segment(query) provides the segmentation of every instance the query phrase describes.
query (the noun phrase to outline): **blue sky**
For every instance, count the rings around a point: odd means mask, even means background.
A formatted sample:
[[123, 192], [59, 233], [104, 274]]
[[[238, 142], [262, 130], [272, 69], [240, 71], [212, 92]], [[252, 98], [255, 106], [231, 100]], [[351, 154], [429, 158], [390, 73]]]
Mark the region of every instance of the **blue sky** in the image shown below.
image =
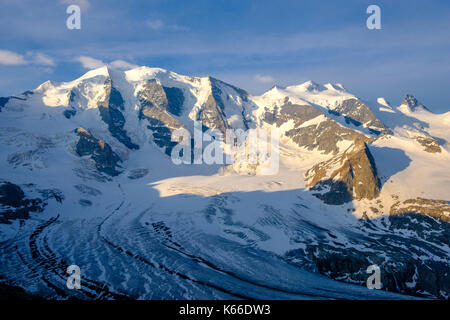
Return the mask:
[[[406, 93], [411, 93], [436, 113], [450, 111], [450, 2], [446, 0], [411, 1], [339, 1], [317, 0], [313, 1], [219, 0], [156, 0], [152, 1], [58, 0], [49, 1], [33, 0], [0, 0], [0, 96], [12, 95], [36, 87], [45, 80], [65, 81], [74, 79], [100, 63], [112, 63], [119, 66], [130, 64], [165, 68], [178, 73], [197, 76], [210, 75], [239, 86], [254, 94], [259, 94], [276, 84], [283, 86], [311, 80], [321, 83], [340, 82], [352, 93], [369, 100], [382, 96], [397, 105]], [[66, 9], [69, 4], [81, 5], [81, 30], [67, 30], [66, 25]], [[366, 29], [367, 8], [371, 3], [381, 7], [381, 30]]]

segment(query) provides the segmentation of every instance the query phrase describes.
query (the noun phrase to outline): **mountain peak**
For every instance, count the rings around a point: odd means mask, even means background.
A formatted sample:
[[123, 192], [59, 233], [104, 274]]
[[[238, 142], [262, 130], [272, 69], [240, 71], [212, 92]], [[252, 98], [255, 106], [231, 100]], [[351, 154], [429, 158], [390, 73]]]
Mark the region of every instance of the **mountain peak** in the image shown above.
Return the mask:
[[429, 110], [419, 102], [418, 101], [412, 94], [407, 94], [403, 100], [402, 100], [400, 105], [402, 106], [406, 106], [408, 107], [410, 111], [414, 111], [418, 109], [420, 109]]
[[324, 85], [324, 87], [330, 90], [339, 91], [346, 91], [345, 87], [340, 83], [328, 83]]
[[90, 70], [81, 76], [79, 79], [86, 79], [98, 76], [109, 76], [109, 70], [107, 65], [94, 69]]
[[324, 86], [317, 83], [311, 80], [309, 80], [299, 85], [295, 86], [297, 90], [298, 89], [301, 89], [305, 91], [314, 92], [323, 91], [327, 89]]
[[285, 88], [279, 85], [276, 84], [272, 86], [267, 92], [272, 91], [276, 91], [281, 89], [281, 90], [285, 89]]
[[290, 89], [294, 91], [301, 92], [317, 93], [329, 90], [337, 92], [346, 92], [346, 90], [342, 84], [340, 83], [330, 83], [330, 82], [323, 85], [310, 80], [307, 81], [301, 84], [288, 87]]
[[37, 87], [34, 91], [38, 92], [42, 92], [54, 86], [54, 83], [50, 80], [48, 80], [44, 82]]

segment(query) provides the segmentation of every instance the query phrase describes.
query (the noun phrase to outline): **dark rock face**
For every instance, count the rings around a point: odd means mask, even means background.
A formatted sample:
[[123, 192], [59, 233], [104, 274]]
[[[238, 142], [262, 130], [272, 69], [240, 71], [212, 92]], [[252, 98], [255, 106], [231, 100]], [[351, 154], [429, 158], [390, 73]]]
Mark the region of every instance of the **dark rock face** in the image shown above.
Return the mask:
[[97, 170], [112, 176], [117, 176], [120, 172], [116, 169], [120, 166], [117, 164], [122, 161], [116, 153], [112, 151], [111, 147], [103, 141], [96, 138], [90, 133], [82, 128], [75, 129], [75, 133], [79, 136], [79, 140], [76, 146], [76, 153], [80, 156], [89, 156], [95, 163]]
[[362, 141], [358, 141], [354, 147], [340, 155], [329, 160], [318, 164], [306, 172], [306, 178], [308, 187], [313, 191], [319, 191], [313, 194], [327, 204], [338, 205], [351, 201], [353, 199], [372, 199], [378, 196], [381, 188], [381, 184], [373, 157], [370, 152], [366, 143]]
[[42, 199], [37, 198], [33, 199], [27, 199], [24, 192], [21, 187], [17, 185], [7, 181], [0, 181], [0, 223], [10, 223], [9, 220], [22, 219], [29, 219], [29, 212], [42, 212], [47, 203], [43, 202]]
[[[352, 201], [353, 197], [346, 182], [342, 181], [336, 181], [332, 179], [326, 179], [328, 180], [323, 180], [316, 184], [316, 185], [310, 189], [318, 192], [313, 194], [318, 198], [321, 199], [324, 203], [334, 205], [340, 205]], [[319, 192], [325, 191], [323, 194]]]
[[356, 126], [362, 126], [366, 127], [370, 129], [372, 133], [380, 134], [381, 133], [388, 133], [389, 129], [377, 118], [370, 108], [358, 99], [348, 99], [343, 101], [341, 105], [338, 106], [333, 110], [328, 111], [332, 114], [340, 116], [344, 116], [346, 123], [350, 124], [350, 123]]
[[134, 144], [128, 136], [125, 129], [124, 131], [125, 119], [121, 111], [125, 110], [124, 109], [124, 101], [119, 91], [115, 88], [113, 86], [109, 78], [106, 83], [106, 92], [107, 100], [99, 103], [99, 111], [102, 119], [108, 126], [108, 128], [112, 135], [114, 137], [130, 149], [139, 149], [138, 145]]
[[0, 97], [0, 113], [2, 109], [6, 104], [7, 104], [10, 98], [8, 97]]
[[3, 183], [0, 187], [1, 196], [0, 199], [2, 204], [5, 205], [15, 207], [19, 207], [22, 203], [24, 197], [24, 193], [20, 187], [16, 185], [9, 182], [3, 182]]
[[401, 105], [406, 105], [413, 111], [419, 108], [424, 108], [422, 109], [428, 110], [426, 107], [419, 103], [417, 99], [412, 95], [411, 94], [407, 94], [405, 98], [401, 101]]
[[313, 119], [318, 116], [324, 114], [317, 109], [311, 106], [307, 105], [302, 105], [292, 104], [287, 98], [284, 105], [279, 108], [275, 106], [272, 112], [267, 109], [264, 115], [264, 121], [270, 124], [274, 124], [274, 122], [277, 126], [281, 126], [284, 123], [292, 119], [297, 127], [298, 126], [309, 120]]
[[[171, 94], [171, 102], [170, 102], [163, 86], [155, 80], [152, 79], [146, 83], [142, 91], [137, 95], [141, 106], [140, 115], [139, 114], [140, 119], [147, 119], [149, 124], [146, 128], [152, 130], [155, 144], [164, 149], [166, 154], [170, 155], [172, 148], [178, 143], [171, 141], [172, 132], [177, 129], [183, 128], [183, 126], [175, 117], [168, 113], [168, 109], [176, 112], [181, 109], [181, 99], [179, 95], [181, 92], [174, 88], [168, 90]], [[173, 96], [176, 95], [176, 100]]]
[[41, 297], [31, 294], [26, 291], [22, 288], [11, 284], [8, 284], [8, 282], [3, 282], [3, 279], [0, 275], [0, 301], [13, 300], [43, 300]]
[[[375, 264], [380, 267], [381, 275], [382, 290], [429, 298], [450, 299], [450, 277], [448, 261], [439, 258], [449, 254], [433, 243], [446, 243], [450, 237], [450, 224], [421, 215], [415, 214], [400, 215], [390, 216], [387, 223], [382, 223], [386, 228], [375, 233], [367, 229], [363, 230], [365, 235], [363, 239], [353, 239], [345, 246], [337, 242], [323, 243], [315, 245], [307, 244], [305, 249], [294, 250], [287, 253], [286, 258], [293, 261], [300, 257], [306, 257], [311, 263], [309, 267], [331, 278], [365, 286], [369, 276], [366, 272], [368, 266]], [[413, 232], [417, 235], [413, 238], [403, 236], [404, 231]], [[371, 222], [362, 220], [363, 224]]]
[[[24, 98], [14, 96], [11, 96], [7, 97], [0, 97], [0, 113], [3, 107], [4, 108], [8, 102], [12, 99], [20, 100], [22, 101], [26, 101], [26, 99]], [[28, 93], [27, 95], [25, 91], [24, 95], [26, 96], [30, 94]]]
[[76, 110], [74, 109], [67, 109], [69, 110], [64, 110], [63, 115], [68, 119], [69, 119], [74, 116], [76, 115]]
[[183, 112], [184, 96], [182, 90], [178, 88], [174, 87], [163, 87], [167, 100], [167, 108], [166, 108], [168, 112], [177, 116], [181, 116], [182, 110]]
[[440, 146], [436, 140], [430, 137], [422, 137], [418, 136], [420, 137], [416, 137], [416, 141], [421, 144], [424, 148], [425, 151], [431, 153], [439, 153], [442, 151], [441, 150]]

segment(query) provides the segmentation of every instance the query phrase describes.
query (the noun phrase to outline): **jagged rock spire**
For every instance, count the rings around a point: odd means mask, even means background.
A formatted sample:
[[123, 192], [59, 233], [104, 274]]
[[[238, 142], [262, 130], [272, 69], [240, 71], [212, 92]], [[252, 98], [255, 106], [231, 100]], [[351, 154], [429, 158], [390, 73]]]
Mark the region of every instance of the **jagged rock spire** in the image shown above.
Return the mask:
[[411, 94], [407, 94], [405, 98], [401, 101], [401, 105], [405, 105], [408, 106], [411, 111], [413, 111], [419, 108], [424, 108], [422, 109], [429, 110], [424, 106]]

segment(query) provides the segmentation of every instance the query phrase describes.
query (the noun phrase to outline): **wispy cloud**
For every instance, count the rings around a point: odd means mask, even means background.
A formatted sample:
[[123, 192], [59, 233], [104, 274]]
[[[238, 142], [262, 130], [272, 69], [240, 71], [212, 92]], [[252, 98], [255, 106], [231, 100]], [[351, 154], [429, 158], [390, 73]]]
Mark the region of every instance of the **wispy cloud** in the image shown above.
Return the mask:
[[159, 29], [163, 28], [164, 24], [161, 19], [152, 20], [148, 19], [146, 22], [146, 24], [150, 29], [155, 30], [161, 30]]
[[30, 53], [30, 59], [32, 63], [43, 66], [56, 66], [56, 64], [52, 58], [42, 53]]
[[259, 82], [264, 83], [272, 83], [274, 82], [274, 78], [268, 75], [262, 75], [258, 74], [254, 76], [254, 79]]
[[42, 53], [36, 52], [27, 52], [26, 55], [22, 55], [22, 54], [7, 50], [0, 50], [0, 64], [14, 66], [29, 64], [34, 64], [34, 65], [51, 67], [56, 65], [52, 58]]
[[163, 21], [160, 19], [147, 19], [145, 23], [146, 23], [147, 27], [155, 31], [163, 30], [174, 31], [187, 31], [188, 29], [187, 27], [177, 24], [167, 24]]
[[128, 62], [123, 60], [116, 60], [112, 61], [109, 63], [107, 63], [103, 61], [92, 57], [86, 56], [79, 56], [74, 60], [80, 62], [85, 69], [95, 69], [104, 66], [108, 66], [117, 69], [131, 69], [137, 67], [137, 65]]
[[137, 67], [137, 65], [127, 62], [123, 60], [115, 60], [107, 64], [113, 68], [120, 69], [131, 69]]
[[24, 57], [23, 55], [7, 50], [0, 50], [0, 64], [7, 65], [20, 65], [27, 64], [27, 62]]
[[102, 61], [88, 56], [80, 56], [74, 59], [77, 61], [81, 63], [83, 67], [84, 68], [89, 69], [93, 69], [98, 68], [105, 65], [106, 64]]

